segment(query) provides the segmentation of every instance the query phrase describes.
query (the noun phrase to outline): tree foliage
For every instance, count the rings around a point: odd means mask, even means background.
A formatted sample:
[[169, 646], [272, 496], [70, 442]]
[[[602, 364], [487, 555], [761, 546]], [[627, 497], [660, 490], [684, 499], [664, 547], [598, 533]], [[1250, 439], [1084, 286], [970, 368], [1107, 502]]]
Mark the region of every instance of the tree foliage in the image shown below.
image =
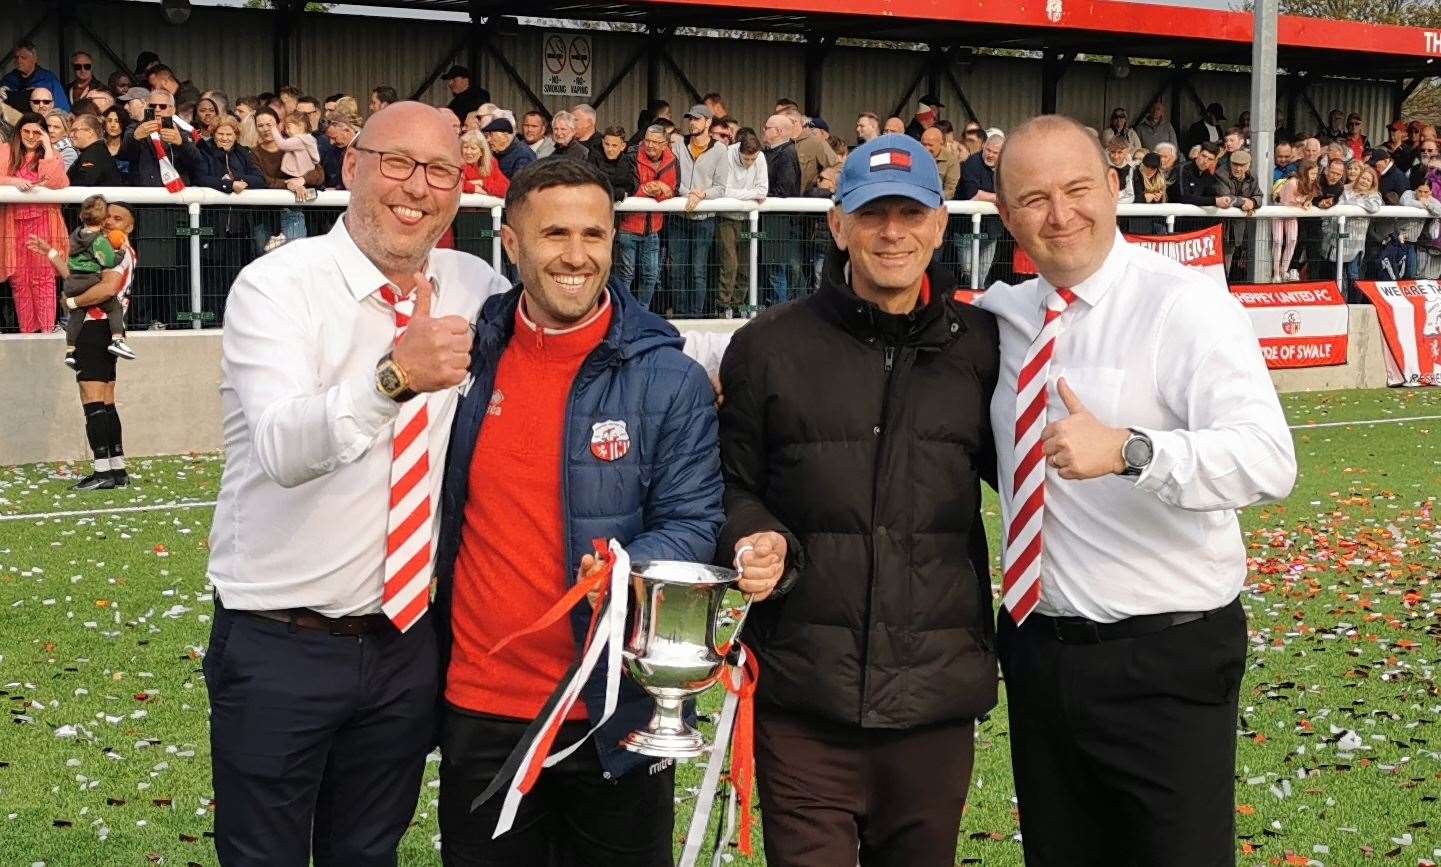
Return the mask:
[[[269, 8], [273, 8], [276, 4], [275, 0], [245, 0], [244, 7], [249, 8], [262, 9]], [[333, 4], [318, 2], [306, 2], [304, 9], [305, 12], [328, 12], [330, 8]]]

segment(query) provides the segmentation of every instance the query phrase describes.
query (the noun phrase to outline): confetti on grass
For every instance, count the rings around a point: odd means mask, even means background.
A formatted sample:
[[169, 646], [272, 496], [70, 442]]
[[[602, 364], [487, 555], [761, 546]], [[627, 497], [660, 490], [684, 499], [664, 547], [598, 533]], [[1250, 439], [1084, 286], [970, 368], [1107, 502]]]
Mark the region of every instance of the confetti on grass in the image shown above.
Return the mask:
[[[1424, 423], [1298, 430], [1295, 438], [1303, 476], [1287, 503], [1248, 509], [1242, 519], [1251, 569], [1242, 598], [1250, 619], [1251, 647], [1238, 720], [1236, 855], [1242, 865], [1432, 865], [1441, 860], [1441, 694], [1436, 683], [1441, 641], [1441, 441]], [[0, 734], [0, 864], [215, 864], [206, 697], [201, 669], [214, 606], [204, 577], [209, 508], [17, 520], [0, 528], [0, 692], [13, 720]], [[78, 495], [56, 465], [0, 468], [0, 516], [214, 501], [222, 465], [217, 455], [131, 460], [135, 488]], [[975, 769], [955, 863], [1008, 867], [1022, 864], [1017, 807], [1009, 770], [1009, 731], [1004, 704], [977, 726]], [[1292, 424], [1441, 415], [1441, 391], [1339, 392], [1285, 397]], [[429, 760], [414, 825], [402, 844], [401, 863], [436, 864], [436, 762]], [[699, 766], [682, 766], [677, 772], [677, 836], [683, 833], [699, 782]], [[730, 850], [724, 863], [744, 867], [765, 863]], [[984, 508], [995, 546], [996, 500], [988, 496]], [[707, 695], [701, 711], [714, 714], [719, 697]]]

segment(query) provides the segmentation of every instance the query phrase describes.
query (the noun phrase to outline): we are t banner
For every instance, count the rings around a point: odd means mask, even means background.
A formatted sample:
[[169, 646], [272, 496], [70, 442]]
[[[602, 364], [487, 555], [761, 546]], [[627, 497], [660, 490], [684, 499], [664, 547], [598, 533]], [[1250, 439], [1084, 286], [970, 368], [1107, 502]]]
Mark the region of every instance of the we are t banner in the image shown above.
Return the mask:
[[1275, 285], [1234, 285], [1231, 292], [1248, 311], [1269, 369], [1280, 369], [1344, 365], [1347, 361], [1349, 313], [1344, 297], [1332, 281], [1310, 283]]
[[[1147, 247], [1184, 265], [1201, 271], [1223, 289], [1227, 287], [1221, 225], [1193, 232], [1168, 235], [1141, 235], [1125, 234], [1126, 239], [1133, 243]], [[1017, 247], [1013, 261], [1013, 270], [1019, 274], [1033, 274], [1037, 272], [1034, 262], [1024, 251]]]
[[1358, 285], [1375, 307], [1388, 351], [1388, 384], [1412, 387], [1441, 385], [1441, 287], [1433, 280], [1411, 281], [1360, 281]]

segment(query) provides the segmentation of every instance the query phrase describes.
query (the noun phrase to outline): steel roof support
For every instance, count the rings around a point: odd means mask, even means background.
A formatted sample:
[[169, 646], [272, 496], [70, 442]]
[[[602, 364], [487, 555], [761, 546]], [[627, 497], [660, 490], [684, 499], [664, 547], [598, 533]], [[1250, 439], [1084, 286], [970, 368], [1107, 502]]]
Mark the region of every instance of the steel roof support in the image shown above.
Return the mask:
[[804, 61], [805, 84], [803, 101], [806, 115], [813, 117], [823, 115], [823, 80], [824, 62], [835, 41], [834, 36], [808, 37], [805, 48]]
[[[661, 58], [665, 64], [678, 79], [694, 104], [700, 103], [702, 94], [689, 79], [682, 68], [670, 53], [667, 47], [663, 47], [660, 52]], [[690, 106], [686, 106], [681, 112], [688, 110]]]
[[291, 74], [290, 65], [290, 51], [294, 22], [303, 0], [275, 0], [273, 16], [273, 90], [278, 93], [280, 88], [290, 83]]
[[966, 114], [968, 122], [973, 121], [979, 123], [979, 119], [968, 99], [962, 87], [954, 73], [953, 64], [956, 54], [962, 47], [957, 44], [952, 44], [946, 50], [943, 67], [944, 77], [954, 90], [955, 94]]
[[632, 73], [639, 63], [647, 54], [649, 47], [646, 40], [641, 40], [637, 46], [612, 78], [599, 92], [591, 102], [592, 107], [599, 109], [622, 81]]
[[[33, 41], [35, 37], [50, 21], [55, 12], [56, 5], [53, 0], [41, 15], [34, 25], [21, 37], [14, 42], [18, 43], [24, 41]], [[0, 60], [0, 68], [8, 67], [14, 59], [14, 45], [11, 45]]]
[[[540, 112], [549, 120], [551, 116], [542, 99], [529, 85], [502, 51], [491, 40], [487, 39], [482, 43], [484, 49], [501, 67], [506, 74], [516, 85], [530, 102], [534, 109]], [[453, 54], [458, 54], [461, 46], [457, 46]], [[524, 112], [516, 112], [517, 116]]]
[[[474, 32], [476, 28], [466, 28], [459, 40], [453, 44], [449, 50], [440, 57], [438, 61], [425, 78], [412, 91], [409, 98], [413, 100], [419, 100], [430, 88], [439, 77], [444, 74], [461, 52], [474, 47]], [[488, 40], [481, 43], [488, 46]], [[475, 68], [470, 71], [475, 75]]]
[[1041, 114], [1053, 114], [1057, 112], [1059, 82], [1076, 56], [1075, 52], [1058, 52], [1047, 49], [1044, 53], [1043, 58], [1041, 101]]
[[665, 46], [673, 31], [671, 28], [653, 28], [648, 25], [649, 33], [646, 42], [646, 79], [647, 109], [661, 99], [661, 68]]

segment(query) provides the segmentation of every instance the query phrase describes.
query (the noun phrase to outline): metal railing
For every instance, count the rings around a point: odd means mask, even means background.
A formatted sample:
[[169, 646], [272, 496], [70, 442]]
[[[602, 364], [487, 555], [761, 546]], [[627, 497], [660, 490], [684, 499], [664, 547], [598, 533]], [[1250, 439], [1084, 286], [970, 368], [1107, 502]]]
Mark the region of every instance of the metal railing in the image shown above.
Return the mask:
[[[261, 190], [232, 194], [196, 187], [173, 195], [160, 188], [76, 188], [22, 191], [0, 186], [0, 207], [12, 204], [59, 204], [73, 228], [73, 206], [94, 193], [136, 206], [137, 230], [131, 237], [140, 259], [130, 318], [136, 328], [153, 321], [201, 328], [222, 322], [226, 292], [240, 268], [259, 255], [274, 233], [314, 235], [326, 232], [349, 202], [346, 191], [323, 192], [303, 205], [286, 190]], [[656, 288], [653, 310], [678, 317], [751, 315], [762, 306], [813, 290], [819, 283], [819, 262], [832, 243], [824, 219], [833, 202], [822, 198], [771, 199], [760, 203], [728, 199], [701, 201], [695, 213], [716, 215], [703, 226], [687, 218], [685, 200], [628, 199], [616, 205], [618, 223], [629, 213], [663, 213], [666, 226], [650, 244], [666, 251], [644, 262], [637, 253], [630, 288], [640, 296], [646, 284]], [[1348, 220], [1425, 220], [1433, 216], [1417, 208], [1385, 207], [1375, 214], [1344, 205], [1325, 210], [1266, 207], [1248, 216], [1238, 209], [1130, 204], [1117, 209], [1122, 230], [1146, 234], [1168, 234], [1218, 222], [1234, 229], [1249, 249], [1237, 252], [1252, 282], [1272, 282], [1270, 228], [1278, 220], [1299, 219], [1303, 228], [1296, 243], [1309, 279], [1334, 280], [1344, 289], [1347, 263], [1341, 260]], [[950, 225], [939, 255], [967, 288], [983, 289], [987, 280], [1026, 277], [1012, 269], [1015, 248], [990, 203], [947, 201]], [[466, 194], [451, 234], [453, 246], [484, 257], [498, 270], [515, 277], [499, 242], [504, 202], [491, 196]], [[0, 298], [0, 331], [11, 330], [9, 304]], [[22, 239], [0, 237], [0, 244], [24, 243]]]

